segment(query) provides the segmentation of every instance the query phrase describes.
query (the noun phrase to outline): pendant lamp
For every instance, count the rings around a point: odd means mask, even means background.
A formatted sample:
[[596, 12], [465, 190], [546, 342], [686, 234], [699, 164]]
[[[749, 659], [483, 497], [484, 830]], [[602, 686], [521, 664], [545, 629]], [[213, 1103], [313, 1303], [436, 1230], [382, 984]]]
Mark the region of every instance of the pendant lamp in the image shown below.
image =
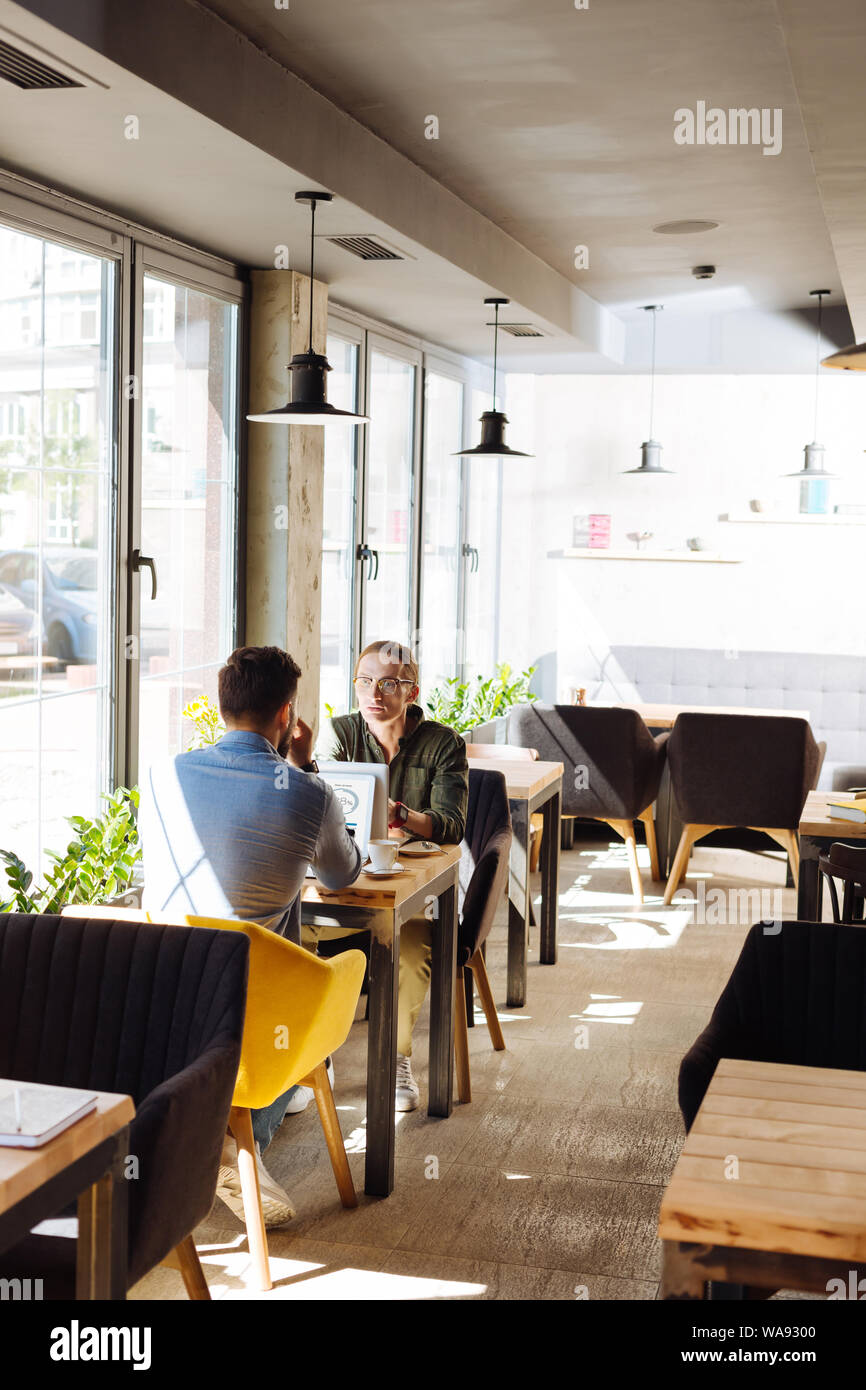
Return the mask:
[[455, 456], [534, 457], [511, 448], [505, 443], [505, 427], [508, 422], [506, 415], [496, 409], [496, 386], [498, 359], [498, 347], [499, 307], [510, 302], [507, 298], [491, 297], [484, 300], [485, 305], [495, 305], [494, 339], [493, 409], [482, 413], [480, 420], [482, 429], [481, 442], [475, 447], [457, 451]]
[[641, 463], [639, 467], [623, 472], [627, 474], [637, 475], [660, 474], [670, 474], [674, 471], [662, 467], [660, 457], [663, 445], [653, 439], [655, 363], [656, 359], [656, 327], [657, 315], [664, 307], [660, 305], [645, 306], [645, 311], [653, 314], [650, 401], [650, 415], [649, 438], [641, 444]]
[[866, 343], [856, 345], [851, 345], [823, 359], [821, 365], [826, 367], [862, 371], [866, 370]]
[[325, 356], [315, 353], [312, 346], [315, 238], [315, 220], [317, 203], [332, 201], [332, 194], [320, 191], [302, 191], [295, 194], [295, 201], [310, 203], [311, 214], [309, 343], [307, 352], [294, 355], [289, 365], [291, 398], [287, 404], [267, 412], [248, 414], [247, 421], [275, 424], [322, 425], [333, 423], [360, 423], [368, 420], [369, 416], [339, 409], [328, 403], [326, 374], [331, 368]]
[[[804, 465], [802, 469], [782, 476], [800, 479], [803, 484], [813, 484], [840, 476], [823, 469], [824, 446], [817, 442], [818, 430], [819, 383], [821, 339], [822, 309], [823, 297], [831, 294], [830, 289], [812, 290], [809, 295], [818, 299], [816, 347], [815, 388], [813, 442], [804, 446]], [[807, 494], [813, 490], [809, 487], [804, 487], [801, 510], [810, 511], [816, 509], [809, 501]]]

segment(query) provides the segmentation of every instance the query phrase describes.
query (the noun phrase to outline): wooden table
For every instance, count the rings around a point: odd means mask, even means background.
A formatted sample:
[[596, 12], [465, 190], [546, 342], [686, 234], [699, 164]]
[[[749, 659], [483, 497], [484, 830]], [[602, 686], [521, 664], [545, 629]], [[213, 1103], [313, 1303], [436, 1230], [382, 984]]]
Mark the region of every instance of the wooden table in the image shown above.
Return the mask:
[[866, 841], [866, 822], [856, 822], [830, 817], [827, 811], [828, 800], [845, 798], [845, 793], [812, 791], [808, 795], [799, 825], [800, 847], [800, 863], [798, 889], [797, 918], [804, 921], [821, 921], [823, 898], [817, 861], [819, 855], [836, 842]]
[[377, 910], [378, 915], [370, 934], [365, 1191], [374, 1196], [388, 1196], [394, 1187], [397, 1002], [399, 970], [399, 928], [413, 916], [426, 915], [434, 922], [430, 1007], [428, 1115], [443, 1117], [451, 1115], [453, 1079], [453, 1020], [457, 933], [457, 886], [461, 849], [457, 846], [444, 846], [441, 854], [418, 859], [400, 858], [406, 872], [393, 878], [375, 879], [363, 874], [349, 888], [332, 893], [313, 880], [306, 880], [302, 893], [302, 915], [308, 916], [317, 907], [354, 927], [358, 922], [345, 909]]
[[531, 916], [529, 849], [531, 815], [540, 809], [542, 813], [541, 871], [542, 885], [540, 926], [540, 963], [555, 964], [557, 957], [558, 886], [563, 763], [531, 760], [496, 759], [495, 753], [489, 758], [471, 757], [470, 769], [501, 771], [505, 777], [512, 818], [513, 835], [509, 867], [509, 906], [507, 974], [507, 1007], [522, 1007], [526, 1001], [528, 933]]
[[98, 1092], [96, 1109], [42, 1147], [33, 1149], [0, 1147], [0, 1252], [18, 1244], [39, 1222], [53, 1217], [77, 1197], [79, 1227], [76, 1254], [76, 1298], [125, 1300], [127, 1291], [127, 1254], [128, 1188], [124, 1170], [128, 1149], [128, 1126], [135, 1113], [131, 1096]]
[[[788, 717], [809, 719], [809, 711], [765, 708], [657, 703], [632, 703], [625, 702], [606, 707], [635, 709], [650, 729], [657, 732], [671, 729], [680, 713], [699, 713]], [[666, 760], [656, 801], [655, 824], [660, 873], [667, 880], [683, 827], [672, 790], [669, 768]]]
[[846, 1290], [866, 1273], [866, 1075], [862, 1072], [724, 1059], [720, 1060], [661, 1204], [658, 1232], [664, 1244], [663, 1298], [670, 1299], [743, 1299], [745, 1285], [767, 1289], [792, 1288], [827, 1293], [829, 1280], [841, 1279]]

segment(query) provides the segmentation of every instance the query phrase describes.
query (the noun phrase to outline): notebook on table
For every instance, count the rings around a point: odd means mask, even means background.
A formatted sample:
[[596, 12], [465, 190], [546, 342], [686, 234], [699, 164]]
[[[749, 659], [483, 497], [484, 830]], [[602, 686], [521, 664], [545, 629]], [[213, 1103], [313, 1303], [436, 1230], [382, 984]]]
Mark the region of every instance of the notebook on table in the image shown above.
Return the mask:
[[96, 1093], [71, 1088], [0, 1079], [0, 1147], [15, 1147], [34, 1148], [44, 1145], [96, 1108], [97, 1098]]

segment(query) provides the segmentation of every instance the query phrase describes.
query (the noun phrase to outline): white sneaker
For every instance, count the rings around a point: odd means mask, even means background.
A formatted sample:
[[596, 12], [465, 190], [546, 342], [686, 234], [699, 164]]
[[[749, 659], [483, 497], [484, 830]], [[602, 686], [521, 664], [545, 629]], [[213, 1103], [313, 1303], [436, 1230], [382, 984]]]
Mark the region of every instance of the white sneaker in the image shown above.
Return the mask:
[[[280, 1226], [295, 1217], [296, 1212], [288, 1195], [265, 1168], [257, 1144], [255, 1148], [264, 1223], [266, 1227]], [[224, 1142], [221, 1165], [219, 1169], [216, 1193], [243, 1223], [245, 1218], [239, 1171], [236, 1141], [229, 1135]]]
[[[299, 1085], [286, 1110], [286, 1115], [301, 1113], [306, 1109], [314, 1098], [314, 1090], [310, 1087]], [[334, 1067], [332, 1058], [328, 1058], [326, 1069], [332, 1092], [334, 1088]]]
[[420, 1095], [419, 1088], [413, 1076], [409, 1057], [398, 1053], [395, 1096], [395, 1109], [400, 1112], [407, 1112], [412, 1111], [418, 1107]]

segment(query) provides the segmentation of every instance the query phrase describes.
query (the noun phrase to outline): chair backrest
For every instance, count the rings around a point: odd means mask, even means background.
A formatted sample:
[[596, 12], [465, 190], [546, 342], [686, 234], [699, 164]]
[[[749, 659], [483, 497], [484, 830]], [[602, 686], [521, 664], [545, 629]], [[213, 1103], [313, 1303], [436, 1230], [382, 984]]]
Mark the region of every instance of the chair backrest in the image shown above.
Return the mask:
[[506, 744], [484, 744], [466, 743], [465, 748], [467, 758], [481, 758], [501, 760], [538, 760], [538, 749]]
[[[182, 919], [191, 926], [209, 928], [219, 933], [239, 934], [248, 939], [250, 948], [246, 1019], [234, 1101], [235, 1105], [261, 1109], [306, 1075], [347, 1040], [366, 967], [365, 953], [353, 948], [327, 961], [257, 924], [235, 920], [188, 916]], [[342, 986], [335, 998], [334, 982]]]
[[460, 888], [462, 900], [458, 942], [458, 962], [465, 964], [489, 933], [507, 880], [509, 855], [512, 838], [511, 817], [504, 775], [497, 771], [474, 769], [470, 766], [466, 831], [459, 871]]
[[682, 821], [694, 823], [796, 829], [809, 790], [813, 787], [820, 755], [807, 720], [795, 717], [686, 712], [678, 715], [667, 748], [674, 793]]
[[10, 914], [0, 916], [0, 1075], [9, 1078], [130, 1094], [137, 1104], [166, 1079], [178, 1073], [210, 1047], [220, 1043], [241, 1046], [249, 949], [246, 943], [185, 927], [159, 926], [115, 919]]
[[[826, 876], [830, 892], [834, 922], [851, 924], [862, 923], [864, 919], [864, 900], [866, 896], [866, 847], [856, 847], [834, 842], [826, 854], [819, 855], [818, 862], [819, 871]], [[840, 912], [835, 879], [844, 883], [842, 908]]]
[[655, 799], [663, 765], [663, 740], [655, 741], [637, 711], [626, 708], [564, 705], [548, 705], [538, 702], [515, 707], [509, 714], [508, 740], [537, 747], [543, 760], [564, 762], [565, 770], [563, 778], [562, 814], [590, 817], [634, 819]]

